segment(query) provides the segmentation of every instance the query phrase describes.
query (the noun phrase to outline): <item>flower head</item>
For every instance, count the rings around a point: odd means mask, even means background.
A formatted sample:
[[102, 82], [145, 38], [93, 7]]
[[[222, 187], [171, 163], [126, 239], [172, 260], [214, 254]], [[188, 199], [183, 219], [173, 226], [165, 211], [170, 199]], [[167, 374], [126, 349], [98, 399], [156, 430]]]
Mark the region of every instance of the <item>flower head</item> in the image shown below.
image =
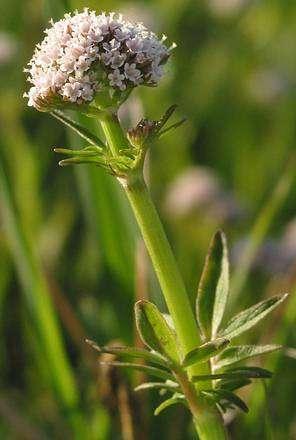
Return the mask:
[[102, 108], [114, 105], [114, 95], [117, 104], [121, 103], [132, 89], [140, 84], [151, 86], [156, 86], [163, 75], [163, 67], [170, 55], [172, 47], [168, 48], [164, 43], [165, 37], [159, 39], [154, 33], [149, 31], [140, 23], [134, 24], [124, 20], [121, 15], [103, 13], [99, 15], [87, 8], [82, 12], [77, 11], [72, 14], [65, 14], [64, 18], [55, 23], [51, 21], [51, 27], [45, 30], [46, 35], [41, 44], [37, 45], [33, 56], [28, 65], [28, 81], [33, 85], [25, 95], [28, 99], [28, 105], [46, 111], [50, 102], [75, 105], [88, 104], [94, 100], [97, 107]]

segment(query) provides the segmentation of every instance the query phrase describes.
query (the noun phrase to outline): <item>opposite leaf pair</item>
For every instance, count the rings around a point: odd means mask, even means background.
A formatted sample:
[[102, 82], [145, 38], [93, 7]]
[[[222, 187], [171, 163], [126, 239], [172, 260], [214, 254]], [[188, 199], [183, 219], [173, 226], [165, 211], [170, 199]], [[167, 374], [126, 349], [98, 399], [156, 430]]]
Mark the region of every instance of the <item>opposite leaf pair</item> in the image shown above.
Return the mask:
[[[184, 118], [179, 121], [168, 126], [166, 126], [169, 120], [175, 111], [177, 106], [173, 104], [158, 121], [154, 121], [146, 119], [142, 119], [135, 128], [128, 130], [123, 140], [124, 145], [120, 145], [118, 153], [114, 155], [107, 142], [106, 145], [100, 138], [67, 116], [61, 110], [52, 110], [51, 115], [60, 121], [90, 144], [82, 149], [76, 149], [54, 148], [54, 152], [69, 156], [68, 158], [60, 161], [59, 166], [90, 163], [101, 167], [113, 175], [122, 177], [138, 169], [143, 162], [147, 150], [154, 140], [161, 137], [170, 131], [180, 126], [185, 120]], [[106, 112], [97, 118], [103, 123], [105, 118], [115, 116]]]
[[[284, 300], [287, 295], [267, 299], [245, 310], [232, 318], [224, 328], [220, 329], [229, 291], [229, 269], [226, 240], [224, 234], [218, 231], [213, 238], [206, 260], [198, 290], [197, 299], [197, 320], [204, 342], [185, 355], [180, 350], [176, 333], [168, 321], [155, 305], [147, 301], [138, 301], [135, 306], [135, 312], [137, 328], [144, 343], [150, 350], [127, 347], [98, 347], [95, 343], [88, 341], [95, 349], [129, 359], [134, 358], [140, 358], [153, 365], [136, 364], [132, 362], [111, 362], [112, 365], [131, 368], [142, 371], [149, 375], [163, 380], [163, 382], [149, 382], [138, 386], [135, 390], [160, 389], [162, 393], [169, 392], [173, 393], [172, 397], [166, 400], [154, 411], [158, 414], [164, 409], [173, 404], [180, 403], [187, 405], [180, 378], [185, 378], [196, 386], [200, 394], [211, 404], [216, 405], [223, 412], [232, 407], [237, 407], [244, 411], [248, 410], [247, 406], [233, 391], [251, 383], [251, 379], [270, 378], [272, 373], [262, 368], [245, 366], [233, 367], [233, 365], [243, 360], [280, 349], [279, 345], [258, 346], [254, 345], [237, 345], [229, 346], [231, 340], [255, 325]], [[187, 368], [196, 364], [209, 362], [209, 374], [187, 375]]]

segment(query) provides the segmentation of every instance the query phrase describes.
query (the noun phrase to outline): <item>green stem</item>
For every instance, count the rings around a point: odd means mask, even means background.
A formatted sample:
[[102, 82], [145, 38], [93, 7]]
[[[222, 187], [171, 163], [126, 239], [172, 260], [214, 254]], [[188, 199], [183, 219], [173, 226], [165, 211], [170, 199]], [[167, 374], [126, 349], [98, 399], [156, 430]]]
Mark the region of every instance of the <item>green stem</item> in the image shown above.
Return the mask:
[[[120, 179], [135, 215], [151, 259], [177, 333], [182, 352], [185, 354], [195, 348], [201, 343], [196, 322], [183, 281], [177, 266], [172, 250], [168, 241], [161, 222], [141, 173], [140, 172], [125, 179]], [[189, 382], [186, 374], [181, 376], [183, 390], [187, 398], [194, 420], [197, 431], [201, 440], [224, 440], [226, 436], [222, 421], [218, 412], [214, 407], [210, 407], [198, 394], [197, 389]], [[117, 119], [113, 115], [103, 121], [102, 126], [112, 154], [116, 156], [119, 148], [128, 147], [127, 142]], [[209, 364], [205, 363], [191, 367], [188, 371], [189, 375], [209, 373]]]
[[223, 440], [227, 439], [227, 433], [221, 416], [214, 406], [209, 406], [202, 397], [198, 396], [195, 387], [188, 379], [187, 375], [181, 371], [175, 374], [176, 379], [180, 385], [185, 396], [193, 417], [193, 422], [199, 437], [202, 440]]
[[124, 148], [128, 146], [127, 144], [127, 140], [120, 126], [117, 115], [114, 113], [105, 113], [104, 117], [100, 119], [101, 126], [102, 128], [112, 155], [114, 156], [118, 155], [119, 150]]
[[144, 181], [142, 177], [138, 176], [136, 179], [128, 181], [124, 186], [125, 191], [132, 207], [144, 239], [163, 293], [165, 297], [169, 311], [172, 317], [184, 354], [188, 352], [199, 345], [200, 341], [197, 326], [182, 278], [177, 267], [176, 262], [159, 218]]

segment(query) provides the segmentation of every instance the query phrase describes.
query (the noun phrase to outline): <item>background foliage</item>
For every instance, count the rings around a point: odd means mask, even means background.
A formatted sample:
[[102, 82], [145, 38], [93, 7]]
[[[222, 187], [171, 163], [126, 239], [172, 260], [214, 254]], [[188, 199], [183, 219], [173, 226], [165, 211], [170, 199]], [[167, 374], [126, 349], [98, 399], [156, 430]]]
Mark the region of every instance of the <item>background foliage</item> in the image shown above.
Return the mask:
[[173, 103], [179, 104], [179, 116], [187, 115], [188, 122], [177, 131], [159, 142], [151, 152], [147, 172], [151, 188], [175, 251], [193, 303], [205, 253], [212, 234], [219, 226], [226, 231], [230, 243], [232, 266], [231, 309], [236, 311], [270, 295], [289, 291], [290, 299], [259, 328], [245, 338], [245, 342], [283, 343], [283, 352], [270, 355], [263, 365], [276, 371], [271, 381], [248, 388], [242, 393], [250, 406], [250, 414], [227, 419], [233, 438], [284, 439], [296, 437], [295, 364], [296, 273], [295, 148], [295, 92], [296, 60], [294, 53], [296, 34], [296, 6], [294, 1], [270, 0], [147, 0], [142, 2], [57, 0], [3, 0], [0, 7], [0, 211], [0, 366], [1, 370], [0, 437], [10, 439], [88, 438], [101, 439], [165, 438], [174, 439], [194, 438], [183, 408], [173, 408], [157, 418], [152, 417], [152, 404], [159, 401], [158, 395], [134, 395], [130, 390], [139, 383], [139, 377], [111, 370], [99, 370], [96, 355], [83, 341], [86, 336], [103, 344], [117, 340], [131, 345], [135, 340], [132, 309], [135, 299], [148, 297], [164, 308], [159, 290], [124, 196], [115, 182], [98, 169], [87, 167], [59, 169], [51, 146], [80, 146], [80, 141], [49, 116], [27, 108], [21, 95], [26, 87], [23, 70], [50, 17], [57, 19], [66, 11], [87, 6], [101, 10], [114, 10], [129, 14], [178, 43], [168, 75], [158, 89], [140, 89], [122, 110], [123, 121], [129, 127], [143, 115], [156, 119]]

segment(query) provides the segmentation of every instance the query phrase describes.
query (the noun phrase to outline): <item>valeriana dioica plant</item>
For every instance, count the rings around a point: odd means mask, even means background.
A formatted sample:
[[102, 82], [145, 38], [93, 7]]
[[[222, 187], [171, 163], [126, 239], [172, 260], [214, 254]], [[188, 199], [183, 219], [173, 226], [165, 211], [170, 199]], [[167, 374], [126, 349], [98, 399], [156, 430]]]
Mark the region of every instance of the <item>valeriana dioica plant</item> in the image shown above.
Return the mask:
[[[87, 141], [88, 146], [80, 150], [55, 148], [56, 152], [64, 154], [67, 158], [60, 161], [60, 165], [87, 163], [102, 167], [116, 178], [126, 193], [142, 233], [171, 316], [170, 321], [149, 301], [138, 301], [135, 306], [135, 316], [138, 331], [147, 349], [131, 347], [99, 347], [94, 342], [88, 341], [98, 352], [114, 354], [125, 361], [112, 362], [113, 365], [143, 371], [156, 380], [137, 386], [136, 391], [151, 389], [160, 390], [168, 396], [155, 410], [156, 415], [169, 406], [180, 402], [189, 408], [199, 437], [203, 440], [223, 439], [227, 437], [221, 414], [234, 406], [246, 412], [248, 407], [234, 391], [251, 383], [251, 379], [270, 378], [272, 373], [259, 367], [240, 366], [241, 361], [279, 349], [278, 345], [257, 346], [253, 345], [233, 345], [231, 341], [255, 325], [284, 300], [285, 296], [269, 298], [235, 316], [225, 325], [221, 325], [229, 291], [229, 273], [226, 238], [222, 232], [217, 232], [213, 238], [198, 288], [195, 317], [173, 254], [143, 178], [143, 166], [146, 153], [153, 142], [181, 124], [184, 120], [168, 125], [176, 106], [170, 107], [159, 121], [142, 119], [136, 127], [124, 132], [118, 118], [118, 109], [134, 88], [140, 85], [156, 87], [164, 72], [164, 68], [174, 46], [166, 46], [164, 36], [160, 39], [141, 24], [133, 24], [114, 13], [97, 15], [94, 11], [86, 9], [80, 13], [68, 14], [45, 31], [46, 36], [36, 50], [27, 70], [32, 87], [25, 95], [28, 99], [28, 104], [40, 111], [49, 112]], [[101, 139], [64, 114], [64, 110], [74, 110], [95, 118], [101, 125], [106, 140]], [[137, 364], [133, 359], [146, 360]]]

